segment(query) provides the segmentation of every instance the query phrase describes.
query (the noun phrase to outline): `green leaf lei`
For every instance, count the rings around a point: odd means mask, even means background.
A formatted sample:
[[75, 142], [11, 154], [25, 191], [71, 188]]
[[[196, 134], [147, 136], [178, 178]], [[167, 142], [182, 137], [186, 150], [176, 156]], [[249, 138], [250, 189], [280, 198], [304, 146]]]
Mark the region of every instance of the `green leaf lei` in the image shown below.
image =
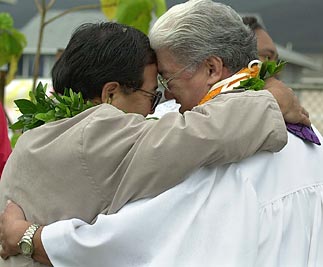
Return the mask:
[[37, 127], [46, 123], [66, 118], [70, 118], [87, 109], [95, 105], [89, 101], [84, 101], [82, 94], [73, 92], [72, 89], [65, 89], [63, 96], [53, 92], [51, 97], [47, 96], [46, 93], [47, 84], [43, 86], [41, 82], [37, 85], [37, 87], [34, 94], [31, 90], [29, 93], [30, 100], [26, 99], [19, 99], [14, 101], [22, 115], [19, 117], [17, 122], [9, 127], [13, 130], [22, 130], [23, 132]]
[[262, 63], [260, 70], [257, 76], [257, 77], [248, 79], [243, 81], [241, 81], [239, 86], [234, 88], [235, 89], [256, 90], [254, 91], [262, 90], [264, 87], [265, 83], [265, 79], [266, 79], [275, 75], [281, 71], [286, 64], [287, 62], [283, 61], [279, 61], [278, 63], [275, 61], [269, 61], [267, 60]]
[[[19, 99], [14, 101], [22, 115], [19, 117], [17, 122], [9, 127], [13, 130], [22, 130], [23, 132], [37, 127], [49, 122], [72, 117], [85, 110], [94, 106], [94, 104], [89, 101], [84, 100], [81, 93], [76, 93], [71, 90], [73, 89], [65, 89], [63, 96], [53, 92], [51, 97], [47, 96], [46, 93], [47, 83], [45, 86], [40, 82], [37, 86], [34, 94], [31, 90], [29, 93], [30, 100], [26, 99]], [[273, 76], [282, 70], [286, 63], [286, 62], [266, 61], [262, 63], [259, 73], [257, 77], [241, 81], [239, 86], [234, 89], [257, 90], [263, 90], [265, 83], [265, 79]], [[146, 119], [157, 119], [159, 118], [152, 117]]]

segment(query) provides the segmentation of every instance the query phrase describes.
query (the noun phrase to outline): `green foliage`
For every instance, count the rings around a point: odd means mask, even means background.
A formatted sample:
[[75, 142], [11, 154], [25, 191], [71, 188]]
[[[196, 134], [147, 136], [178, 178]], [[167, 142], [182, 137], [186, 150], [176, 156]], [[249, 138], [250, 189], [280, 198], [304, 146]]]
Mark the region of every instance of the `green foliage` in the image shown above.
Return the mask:
[[118, 5], [120, 0], [100, 0], [101, 8], [101, 9], [103, 13], [108, 19], [112, 20], [116, 19], [115, 18], [117, 7]]
[[9, 13], [0, 13], [0, 66], [9, 63], [12, 59], [12, 57], [20, 57], [23, 50], [27, 43], [25, 36], [14, 28], [13, 24], [13, 20]]
[[10, 140], [11, 148], [14, 148], [17, 142], [19, 137], [20, 137], [22, 133], [20, 132], [14, 132]]
[[153, 0], [154, 8], [155, 13], [156, 17], [160, 17], [162, 15], [166, 12], [167, 8], [165, 0]]
[[158, 17], [162, 15], [166, 10], [166, 4], [165, 0], [101, 0], [102, 10], [105, 15], [111, 20], [113, 19], [120, 23], [131, 26], [140, 30], [146, 34], [148, 34], [151, 19], [153, 13]]
[[116, 14], [116, 20], [120, 23], [128, 25], [140, 30], [147, 34], [149, 30], [149, 24], [151, 20], [151, 13], [153, 6], [152, 2], [149, 0], [122, 0], [119, 4]]
[[264, 88], [265, 84], [265, 79], [269, 78], [274, 76], [281, 71], [286, 64], [288, 62], [285, 62], [281, 61], [277, 63], [276, 61], [269, 61], [267, 60], [262, 63], [258, 76], [254, 78], [250, 78], [246, 80], [242, 81], [241, 81], [239, 86], [234, 88], [237, 89], [254, 90], [256, 91], [261, 90]]
[[242, 81], [241, 81], [239, 86], [234, 89], [242, 89], [242, 88], [246, 90], [256, 90], [254, 91], [262, 90], [265, 84], [265, 81], [259, 78], [249, 78], [249, 79]]
[[33, 128], [37, 127], [46, 123], [66, 118], [72, 117], [85, 110], [89, 108], [94, 106], [90, 101], [85, 102], [80, 92], [78, 93], [73, 92], [72, 89], [65, 89], [64, 94], [60, 95], [54, 92], [52, 97], [46, 96], [46, 91], [47, 85], [43, 86], [43, 84], [39, 83], [34, 93], [31, 91], [29, 92], [30, 100], [24, 99], [19, 99], [14, 101], [22, 115], [19, 117], [17, 122], [9, 127], [13, 130], [19, 130], [26, 131]]

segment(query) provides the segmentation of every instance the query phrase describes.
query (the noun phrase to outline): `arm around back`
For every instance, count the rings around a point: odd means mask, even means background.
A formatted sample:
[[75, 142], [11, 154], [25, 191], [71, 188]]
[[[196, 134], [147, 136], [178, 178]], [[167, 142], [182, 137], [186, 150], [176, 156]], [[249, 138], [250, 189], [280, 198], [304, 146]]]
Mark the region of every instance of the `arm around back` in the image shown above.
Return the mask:
[[223, 94], [209, 102], [181, 115], [175, 112], [167, 114], [158, 121], [152, 121], [138, 140], [136, 150], [127, 166], [127, 170], [121, 179], [120, 184], [111, 205], [110, 213], [116, 211], [129, 201], [147, 197], [155, 196], [179, 183], [194, 170], [202, 166], [215, 163], [219, 165], [238, 161], [260, 151], [279, 151], [287, 142], [287, 133], [285, 124], [277, 103], [268, 91], [252, 92], [247, 91], [242, 93]]

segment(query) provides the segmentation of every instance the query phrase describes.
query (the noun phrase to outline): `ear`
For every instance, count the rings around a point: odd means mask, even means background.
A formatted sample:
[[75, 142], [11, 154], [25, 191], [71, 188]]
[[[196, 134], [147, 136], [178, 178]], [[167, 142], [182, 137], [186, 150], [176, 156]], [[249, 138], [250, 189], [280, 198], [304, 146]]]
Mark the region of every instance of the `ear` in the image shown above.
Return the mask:
[[103, 86], [101, 94], [101, 99], [102, 103], [107, 103], [109, 99], [112, 100], [113, 95], [119, 92], [120, 90], [120, 84], [117, 82], [108, 82]]
[[221, 80], [222, 80], [223, 74], [223, 63], [222, 59], [216, 56], [212, 56], [207, 59], [206, 60], [206, 65], [208, 73], [208, 84], [211, 85], [212, 85]]

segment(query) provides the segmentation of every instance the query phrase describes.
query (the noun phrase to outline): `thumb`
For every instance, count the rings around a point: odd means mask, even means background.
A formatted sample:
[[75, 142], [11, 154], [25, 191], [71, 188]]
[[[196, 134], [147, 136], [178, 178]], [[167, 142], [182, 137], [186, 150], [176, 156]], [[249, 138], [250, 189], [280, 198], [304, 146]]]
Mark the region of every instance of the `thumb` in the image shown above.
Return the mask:
[[17, 204], [10, 200], [8, 200], [7, 203], [7, 205], [4, 212], [6, 215], [15, 219], [20, 219], [25, 220], [25, 216], [23, 210]]

